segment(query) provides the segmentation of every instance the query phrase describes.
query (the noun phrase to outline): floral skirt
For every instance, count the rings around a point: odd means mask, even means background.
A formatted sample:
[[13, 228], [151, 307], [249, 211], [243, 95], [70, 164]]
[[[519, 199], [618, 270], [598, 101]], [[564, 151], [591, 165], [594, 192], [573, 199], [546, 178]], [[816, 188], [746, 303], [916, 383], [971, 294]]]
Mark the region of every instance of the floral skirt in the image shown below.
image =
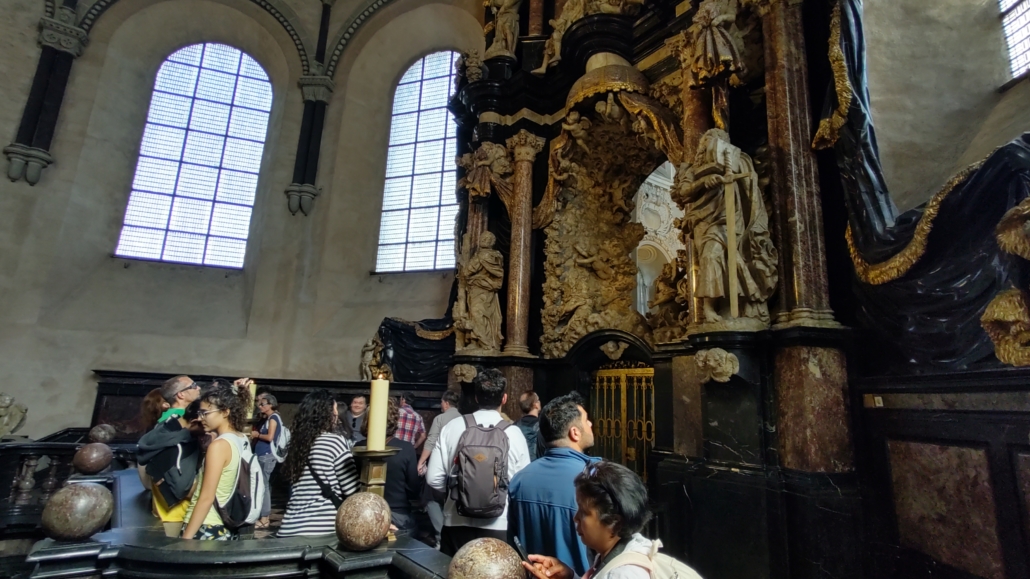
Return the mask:
[[[236, 540], [238, 537], [223, 525], [201, 525], [193, 539], [198, 540], [208, 540], [223, 541]], [[180, 534], [184, 533], [186, 529], [186, 523], [184, 523]]]

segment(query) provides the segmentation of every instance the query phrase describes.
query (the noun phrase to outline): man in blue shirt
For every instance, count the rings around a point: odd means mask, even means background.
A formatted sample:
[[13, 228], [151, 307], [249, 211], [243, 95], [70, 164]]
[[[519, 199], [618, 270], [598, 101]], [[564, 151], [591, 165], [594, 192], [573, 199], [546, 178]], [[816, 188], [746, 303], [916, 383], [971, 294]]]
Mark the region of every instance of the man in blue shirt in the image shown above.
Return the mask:
[[511, 544], [516, 536], [529, 553], [555, 557], [571, 566], [580, 577], [591, 567], [587, 551], [577, 534], [574, 519], [577, 508], [574, 480], [590, 463], [598, 459], [583, 453], [595, 443], [592, 428], [580, 395], [574, 392], [551, 400], [540, 412], [539, 435], [547, 445], [546, 453], [514, 476], [510, 482], [508, 516], [508, 539]]

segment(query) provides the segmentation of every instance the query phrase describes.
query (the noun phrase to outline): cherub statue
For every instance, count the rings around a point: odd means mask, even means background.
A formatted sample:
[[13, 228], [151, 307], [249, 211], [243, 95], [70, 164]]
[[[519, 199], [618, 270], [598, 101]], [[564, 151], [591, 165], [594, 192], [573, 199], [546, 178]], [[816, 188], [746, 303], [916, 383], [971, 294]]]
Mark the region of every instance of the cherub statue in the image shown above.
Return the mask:
[[0, 393], [0, 437], [13, 433], [20, 429], [24, 424], [27, 413], [27, 408], [21, 404], [15, 403], [13, 397], [5, 393]]
[[582, 117], [579, 112], [570, 110], [562, 124], [562, 129], [568, 132], [572, 137], [576, 145], [580, 147], [585, 153], [589, 154], [590, 150], [585, 141], [587, 137], [587, 132], [591, 126], [589, 119]]
[[613, 181], [609, 188], [612, 204], [615, 209], [623, 211], [628, 215], [632, 212], [632, 208], [627, 205], [625, 192], [630, 183], [629, 179], [620, 178]]
[[362, 348], [361, 353], [360, 372], [362, 381], [368, 381], [373, 379], [372, 366], [375, 350], [375, 345], [373, 340], [369, 339]]
[[616, 102], [614, 93], [608, 92], [606, 100], [602, 100], [595, 103], [595, 110], [601, 118], [610, 123], [618, 124], [624, 128], [628, 128], [629, 124], [629, 120], [628, 115], [622, 107]]
[[611, 257], [607, 249], [603, 247], [598, 250], [596, 254], [592, 255], [579, 244], [575, 244], [573, 248], [583, 257], [574, 259], [576, 264], [585, 267], [589, 266], [597, 277], [602, 280], [608, 280], [614, 277], [615, 273], [611, 266], [607, 262]]

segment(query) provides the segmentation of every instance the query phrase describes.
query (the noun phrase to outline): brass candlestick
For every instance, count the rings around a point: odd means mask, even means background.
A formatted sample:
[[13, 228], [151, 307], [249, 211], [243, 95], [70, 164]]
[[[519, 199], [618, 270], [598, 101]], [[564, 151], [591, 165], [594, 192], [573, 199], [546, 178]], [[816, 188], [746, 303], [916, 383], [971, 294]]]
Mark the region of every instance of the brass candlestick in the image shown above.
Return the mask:
[[[385, 498], [384, 494], [387, 472], [387, 465], [386, 460], [400, 451], [398, 447], [387, 446], [384, 450], [368, 450], [365, 445], [353, 447], [352, 453], [361, 464], [360, 479], [365, 491]], [[387, 536], [388, 541], [394, 541], [396, 537], [392, 529]]]

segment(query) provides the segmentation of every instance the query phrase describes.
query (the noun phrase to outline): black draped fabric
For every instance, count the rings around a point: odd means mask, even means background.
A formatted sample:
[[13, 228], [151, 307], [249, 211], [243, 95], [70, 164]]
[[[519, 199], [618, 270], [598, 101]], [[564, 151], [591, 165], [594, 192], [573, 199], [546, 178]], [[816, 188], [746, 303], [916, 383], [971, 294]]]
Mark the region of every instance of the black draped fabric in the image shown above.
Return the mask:
[[[927, 249], [917, 263], [897, 280], [874, 286], [855, 280], [858, 323], [872, 334], [882, 359], [894, 359], [911, 368], [961, 369], [980, 363], [995, 363], [992, 344], [978, 321], [987, 305], [999, 291], [1012, 287], [1027, 289], [1030, 268], [1024, 260], [1001, 251], [995, 239], [994, 230], [1004, 213], [1030, 195], [1030, 132], [994, 152], [979, 169], [970, 174], [943, 199], [927, 239]], [[898, 215], [883, 178], [869, 106], [863, 30], [862, 0], [841, 0], [841, 44], [853, 93], [846, 125], [841, 128], [835, 150], [854, 243], [861, 256], [871, 264], [883, 262], [901, 251], [911, 240], [926, 205]], [[827, 109], [836, 104], [828, 98]]]
[[452, 320], [449, 314], [443, 318], [411, 322], [394, 318], [385, 318], [379, 327], [378, 334], [383, 345], [383, 356], [393, 372], [393, 380], [400, 382], [409, 382], [443, 384], [447, 383], [449, 369], [453, 364], [453, 357], [455, 349], [455, 339], [453, 332], [441, 339], [432, 339], [418, 336], [417, 326], [426, 332], [440, 332], [452, 327]]

